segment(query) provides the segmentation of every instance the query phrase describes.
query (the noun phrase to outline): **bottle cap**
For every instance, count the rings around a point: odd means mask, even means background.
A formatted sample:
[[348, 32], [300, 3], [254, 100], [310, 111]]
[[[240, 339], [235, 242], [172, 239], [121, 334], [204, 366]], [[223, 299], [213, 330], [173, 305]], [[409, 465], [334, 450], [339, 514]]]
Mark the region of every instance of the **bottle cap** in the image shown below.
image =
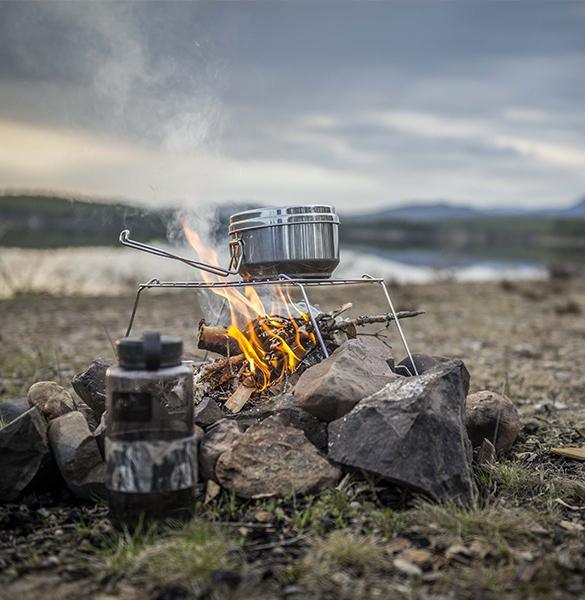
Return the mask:
[[125, 369], [146, 370], [156, 370], [160, 368], [166, 368], [180, 365], [183, 349], [183, 343], [180, 337], [162, 335], [158, 332], [148, 331], [141, 337], [125, 337], [116, 341], [116, 347], [120, 366]]

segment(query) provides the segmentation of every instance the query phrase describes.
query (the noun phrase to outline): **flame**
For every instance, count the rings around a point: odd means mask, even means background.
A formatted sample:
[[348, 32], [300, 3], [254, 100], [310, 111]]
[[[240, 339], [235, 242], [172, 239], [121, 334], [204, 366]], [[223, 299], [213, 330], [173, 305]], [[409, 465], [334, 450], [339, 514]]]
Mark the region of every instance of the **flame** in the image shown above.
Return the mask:
[[[269, 286], [274, 293], [270, 300], [270, 311], [267, 310], [255, 288], [251, 286], [244, 286], [243, 293], [237, 288], [210, 288], [212, 292], [222, 297], [227, 301], [230, 311], [230, 324], [227, 329], [227, 335], [236, 341], [247, 362], [249, 372], [255, 379], [257, 389], [261, 391], [282, 380], [287, 374], [295, 371], [307, 349], [302, 342], [303, 333], [314, 345], [316, 336], [310, 331], [310, 317], [296, 305], [290, 296], [288, 289], [282, 290], [280, 286]], [[196, 253], [200, 261], [216, 266], [220, 264], [217, 252], [203, 242], [200, 236], [183, 221], [183, 229], [187, 240]], [[206, 271], [201, 271], [203, 279], [207, 284], [220, 281], [219, 277]], [[290, 339], [290, 328], [287, 332], [287, 324], [293, 324], [294, 340]], [[283, 307], [285, 314], [280, 316], [276, 313]], [[287, 321], [283, 322], [285, 316]]]

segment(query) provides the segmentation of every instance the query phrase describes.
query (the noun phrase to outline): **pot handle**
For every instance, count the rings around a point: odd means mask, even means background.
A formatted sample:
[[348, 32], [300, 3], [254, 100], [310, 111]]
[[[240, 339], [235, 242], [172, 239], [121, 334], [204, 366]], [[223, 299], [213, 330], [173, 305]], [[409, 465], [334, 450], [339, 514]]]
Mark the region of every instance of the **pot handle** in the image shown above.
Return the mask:
[[120, 233], [119, 240], [123, 245], [162, 257], [177, 260], [192, 267], [209, 272], [218, 276], [225, 277], [238, 274], [243, 257], [243, 244], [241, 239], [238, 239], [230, 241], [230, 253], [231, 257], [228, 269], [225, 269], [179, 256], [153, 246], [139, 242], [130, 238], [130, 230], [126, 229]]

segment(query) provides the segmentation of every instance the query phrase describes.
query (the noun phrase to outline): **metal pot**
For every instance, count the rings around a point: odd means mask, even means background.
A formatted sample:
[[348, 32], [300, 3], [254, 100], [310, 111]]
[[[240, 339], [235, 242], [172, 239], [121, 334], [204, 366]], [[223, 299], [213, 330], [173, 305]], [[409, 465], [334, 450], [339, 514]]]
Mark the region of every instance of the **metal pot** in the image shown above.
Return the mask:
[[273, 278], [281, 274], [294, 278], [329, 278], [339, 262], [339, 242], [338, 238], [339, 220], [334, 207], [325, 205], [304, 206], [247, 210], [231, 216], [229, 227], [231, 260], [228, 270], [184, 258], [130, 239], [128, 229], [120, 233], [120, 241], [125, 245], [161, 256], [178, 260], [192, 266], [224, 277], [239, 273], [245, 280]]

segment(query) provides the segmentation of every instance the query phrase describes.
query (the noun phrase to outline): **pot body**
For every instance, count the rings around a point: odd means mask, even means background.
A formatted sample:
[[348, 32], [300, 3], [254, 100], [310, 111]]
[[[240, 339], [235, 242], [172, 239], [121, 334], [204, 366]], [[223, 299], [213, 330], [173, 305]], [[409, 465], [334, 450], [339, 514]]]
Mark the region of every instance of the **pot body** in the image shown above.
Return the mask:
[[272, 278], [281, 274], [300, 279], [329, 278], [339, 263], [339, 218], [336, 213], [334, 207], [325, 205], [304, 206], [250, 210], [231, 215], [229, 230], [231, 241], [240, 240], [240, 245], [231, 245], [235, 252], [242, 252], [242, 259], [239, 272], [244, 279], [261, 279]]

